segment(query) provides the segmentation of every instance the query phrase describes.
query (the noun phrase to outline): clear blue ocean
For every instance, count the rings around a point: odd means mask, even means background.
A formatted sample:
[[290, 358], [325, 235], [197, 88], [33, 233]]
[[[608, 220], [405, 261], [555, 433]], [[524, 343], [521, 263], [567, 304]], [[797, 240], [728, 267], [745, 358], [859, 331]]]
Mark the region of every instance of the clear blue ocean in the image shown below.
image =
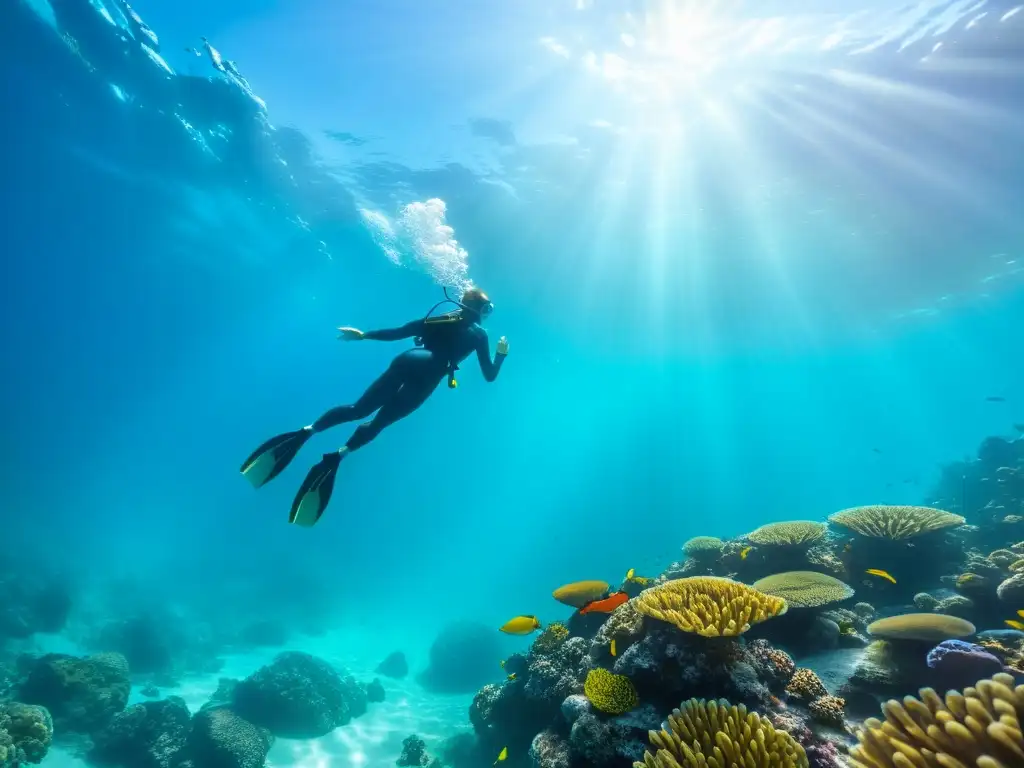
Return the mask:
[[[451, 737], [475, 732], [468, 713], [477, 687], [507, 680], [499, 661], [530, 648], [533, 638], [496, 631], [515, 615], [565, 622], [574, 610], [551, 598], [558, 585], [591, 578], [617, 585], [629, 569], [654, 578], [683, 558], [682, 543], [697, 535], [734, 539], [770, 522], [815, 520], [861, 505], [938, 505], [978, 525], [968, 491], [941, 498], [943, 467], [973, 460], [986, 437], [1020, 447], [1024, 408], [1024, 6], [1001, 0], [926, 0], [901, 6], [875, 0], [690, 2], [662, 0], [374, 1], [0, 0], [2, 330], [0, 516], [0, 665], [40, 654], [123, 653], [133, 670], [129, 705], [179, 695], [194, 714], [225, 678], [244, 678], [285, 650], [307, 652], [366, 683], [389, 652], [405, 654], [409, 675], [382, 678], [386, 699], [322, 736], [276, 739], [267, 756], [269, 767], [393, 766], [411, 733], [435, 753]], [[275, 480], [256, 491], [238, 469], [263, 440], [312, 424], [332, 407], [354, 403], [414, 340], [339, 340], [339, 327], [375, 332], [422, 320], [437, 302], [480, 288], [491, 303], [475, 324], [490, 366], [503, 338], [500, 375], [487, 382], [474, 348], [422, 404], [343, 457], [329, 503], [315, 526], [289, 525], [289, 510], [310, 467], [348, 442], [366, 414], [314, 434]], [[472, 686], [424, 683], [437, 638], [469, 668], [480, 653], [494, 666]], [[44, 767], [100, 765], [58, 726]], [[508, 768], [544, 764], [509, 746]], [[464, 303], [444, 303], [431, 314], [470, 313]], [[57, 602], [59, 620], [32, 623]]]

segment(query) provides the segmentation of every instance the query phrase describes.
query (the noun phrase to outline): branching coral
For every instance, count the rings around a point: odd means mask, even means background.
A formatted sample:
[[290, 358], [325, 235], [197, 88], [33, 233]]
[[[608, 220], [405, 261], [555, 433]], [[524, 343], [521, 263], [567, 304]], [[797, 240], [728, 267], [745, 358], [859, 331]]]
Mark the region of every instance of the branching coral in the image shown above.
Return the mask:
[[812, 669], [798, 667], [785, 691], [793, 696], [807, 701], [811, 701], [828, 695], [828, 691], [818, 676]]
[[699, 536], [690, 539], [684, 543], [682, 548], [684, 553], [691, 558], [700, 558], [704, 559], [717, 557], [722, 551], [724, 547], [724, 542], [717, 537]]
[[813, 521], [789, 521], [767, 524], [748, 534], [746, 538], [755, 544], [763, 546], [800, 546], [809, 545], [823, 539], [827, 529], [825, 524]]
[[649, 737], [653, 750], [645, 753], [643, 762], [634, 763], [634, 768], [731, 768], [736, 765], [745, 768], [808, 768], [808, 760], [803, 748], [787, 732], [775, 729], [768, 719], [747, 710], [744, 705], [732, 706], [726, 700], [710, 701], [692, 699], [684, 703], [669, 716], [667, 729], [649, 732]]
[[755, 582], [752, 586], [758, 591], [784, 599], [790, 607], [818, 607], [841, 601], [853, 596], [854, 591], [850, 586], [839, 580], [825, 574], [809, 571], [792, 571], [769, 576]]
[[823, 695], [811, 702], [808, 708], [813, 720], [822, 724], [842, 728], [844, 724], [845, 712], [844, 713], [845, 700], [840, 697], [829, 695]]
[[584, 684], [584, 693], [593, 706], [600, 711], [610, 714], [617, 715], [623, 714], [635, 708], [639, 702], [636, 690], [629, 678], [622, 675], [616, 675], [601, 667], [590, 670]]
[[956, 617], [933, 613], [915, 613], [894, 616], [878, 620], [869, 625], [866, 631], [873, 636], [890, 639], [896, 639], [940, 642], [944, 640], [965, 637], [974, 634], [976, 628], [970, 622]]
[[928, 507], [880, 505], [871, 505], [852, 508], [841, 511], [830, 516], [830, 522], [852, 530], [866, 536], [895, 540], [902, 540], [945, 528], [964, 524], [965, 519], [959, 515]]
[[890, 766], [913, 768], [958, 768], [963, 765], [981, 768], [1007, 768], [1024, 765], [1024, 740], [1020, 726], [1024, 720], [1024, 686], [1014, 687], [1013, 676], [998, 674], [962, 691], [949, 691], [943, 699], [931, 688], [920, 689], [920, 700], [908, 695], [901, 703], [892, 699], [883, 705], [884, 722], [870, 717], [857, 732], [859, 744], [851, 749], [850, 756], [853, 768], [886, 768]]
[[728, 579], [715, 577], [691, 577], [672, 581], [644, 591], [636, 600], [639, 613], [673, 624], [683, 631], [709, 637], [741, 635], [753, 625], [785, 613], [787, 609], [785, 600], [762, 593], [746, 585]]

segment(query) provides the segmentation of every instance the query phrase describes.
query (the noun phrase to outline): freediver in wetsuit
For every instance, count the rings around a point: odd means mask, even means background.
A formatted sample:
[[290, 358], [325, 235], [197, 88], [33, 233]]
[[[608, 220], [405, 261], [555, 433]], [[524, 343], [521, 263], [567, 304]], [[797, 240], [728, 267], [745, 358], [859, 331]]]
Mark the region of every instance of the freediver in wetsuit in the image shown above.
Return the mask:
[[493, 305], [484, 292], [477, 288], [469, 288], [457, 303], [459, 310], [441, 316], [427, 316], [397, 328], [365, 332], [349, 327], [339, 327], [339, 339], [345, 341], [374, 340], [390, 342], [414, 337], [418, 347], [401, 352], [355, 403], [330, 409], [311, 425], [273, 437], [261, 445], [242, 465], [241, 471], [257, 489], [279, 474], [312, 435], [341, 424], [373, 417], [370, 421], [358, 426], [346, 444], [338, 450], [323, 455], [323, 459], [309, 472], [292, 505], [289, 522], [309, 527], [317, 522], [328, 504], [340, 462], [349, 452], [359, 449], [374, 439], [384, 428], [409, 415], [425, 402], [446, 376], [449, 388], [456, 388], [455, 372], [462, 361], [475, 352], [485, 379], [489, 382], [495, 381], [509, 349], [505, 336], [498, 340], [495, 357], [491, 359], [488, 336], [480, 323], [493, 312]]

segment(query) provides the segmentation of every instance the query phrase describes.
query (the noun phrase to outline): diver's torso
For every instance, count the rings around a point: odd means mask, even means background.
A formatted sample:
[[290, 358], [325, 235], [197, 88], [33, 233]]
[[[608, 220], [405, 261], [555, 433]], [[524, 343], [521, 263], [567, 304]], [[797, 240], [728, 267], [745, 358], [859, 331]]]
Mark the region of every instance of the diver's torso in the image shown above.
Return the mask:
[[423, 334], [420, 338], [422, 349], [430, 352], [438, 362], [446, 366], [450, 363], [458, 364], [462, 362], [476, 350], [482, 329], [477, 323], [463, 319], [454, 319], [450, 322], [436, 323], [425, 322]]

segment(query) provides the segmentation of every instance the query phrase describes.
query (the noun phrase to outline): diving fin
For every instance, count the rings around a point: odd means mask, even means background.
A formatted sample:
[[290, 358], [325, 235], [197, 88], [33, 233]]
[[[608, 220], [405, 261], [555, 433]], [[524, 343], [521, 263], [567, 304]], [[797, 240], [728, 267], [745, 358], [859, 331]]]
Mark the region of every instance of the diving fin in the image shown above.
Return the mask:
[[240, 470], [255, 488], [260, 488], [284, 470], [313, 433], [311, 427], [284, 433], [271, 438], [259, 446], [242, 465]]
[[311, 469], [294, 499], [289, 516], [289, 523], [296, 524], [305, 527], [311, 527], [317, 523], [329, 503], [333, 488], [337, 471], [344, 453], [340, 451], [324, 454], [322, 461]]

